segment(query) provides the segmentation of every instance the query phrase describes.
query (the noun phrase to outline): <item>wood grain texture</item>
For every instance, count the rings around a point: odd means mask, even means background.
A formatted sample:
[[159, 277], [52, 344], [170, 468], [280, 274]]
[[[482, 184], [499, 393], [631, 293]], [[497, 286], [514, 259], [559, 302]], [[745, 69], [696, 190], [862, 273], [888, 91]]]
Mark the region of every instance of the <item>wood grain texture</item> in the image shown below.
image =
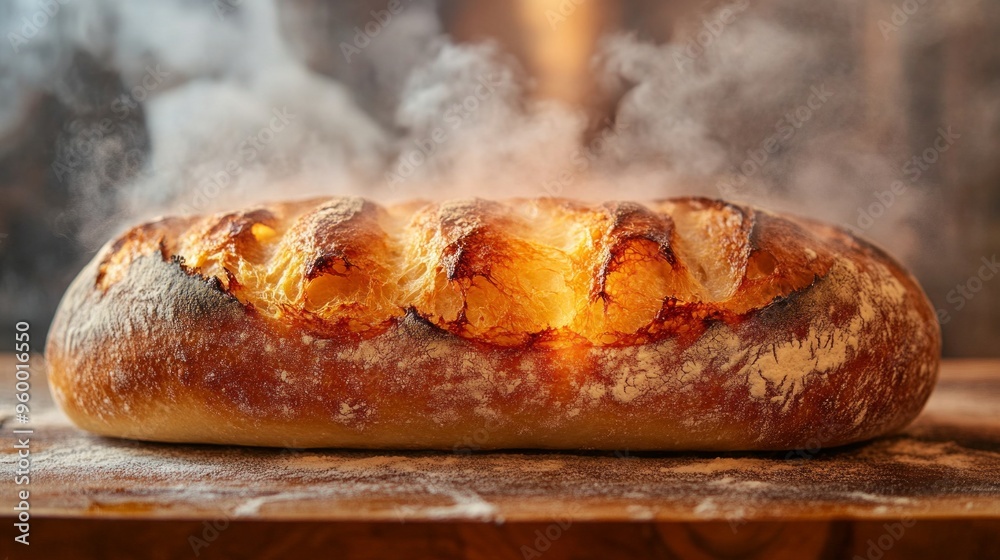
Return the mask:
[[[758, 560], [799, 560], [840, 559], [905, 560], [937, 558], [981, 560], [1000, 557], [996, 522], [980, 520], [922, 520], [906, 530], [898, 539], [890, 537], [884, 521], [751, 522], [734, 532], [726, 523], [576, 523], [559, 533], [552, 532], [550, 523], [409, 523], [275, 522], [235, 521], [207, 541], [204, 521], [183, 521], [44, 519], [32, 524], [35, 537], [29, 550], [14, 547], [7, 538], [0, 542], [0, 554], [16, 559], [98, 558], [103, 560], [196, 558], [207, 559], [253, 558], [262, 560], [302, 558], [442, 560], [522, 560], [527, 559], [562, 560], [636, 558], [699, 560], [734, 558]], [[877, 549], [880, 538], [885, 549]], [[557, 538], [544, 537], [547, 531]]]

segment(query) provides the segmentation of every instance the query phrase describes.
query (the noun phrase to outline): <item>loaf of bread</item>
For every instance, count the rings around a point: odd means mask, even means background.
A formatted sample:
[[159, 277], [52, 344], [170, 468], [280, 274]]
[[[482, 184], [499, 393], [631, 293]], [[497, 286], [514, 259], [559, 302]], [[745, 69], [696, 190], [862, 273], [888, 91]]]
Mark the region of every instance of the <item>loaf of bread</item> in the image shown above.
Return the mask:
[[132, 228], [103, 248], [69, 288], [56, 315], [47, 346], [50, 386], [62, 409], [78, 426], [98, 434], [144, 440], [293, 447], [449, 449], [773, 450], [848, 444], [899, 430], [918, 414], [934, 386], [939, 364], [940, 334], [933, 309], [913, 277], [881, 250], [833, 226], [715, 200], [688, 197], [644, 204], [621, 202], [594, 204], [561, 199], [475, 200], [383, 206], [355, 197], [262, 205], [221, 215], [164, 218]]

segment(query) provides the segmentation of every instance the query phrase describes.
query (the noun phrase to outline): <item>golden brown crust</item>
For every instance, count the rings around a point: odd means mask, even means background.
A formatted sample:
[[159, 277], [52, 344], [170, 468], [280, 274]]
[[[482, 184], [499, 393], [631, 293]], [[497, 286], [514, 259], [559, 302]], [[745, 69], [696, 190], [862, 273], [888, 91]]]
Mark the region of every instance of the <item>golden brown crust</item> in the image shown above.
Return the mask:
[[69, 288], [54, 323], [48, 349], [53, 392], [71, 418], [84, 428], [102, 434], [153, 440], [288, 446], [453, 448], [474, 433], [487, 435], [482, 448], [726, 449], [784, 449], [801, 445], [820, 432], [827, 447], [866, 439], [901, 428], [919, 412], [934, 386], [941, 340], [931, 306], [913, 278], [882, 252], [834, 227], [708, 199], [673, 199], [645, 205], [626, 203], [587, 204], [566, 200], [465, 201], [385, 207], [360, 199], [333, 199], [269, 205], [245, 211], [204, 217], [167, 219], [136, 227], [108, 245]]

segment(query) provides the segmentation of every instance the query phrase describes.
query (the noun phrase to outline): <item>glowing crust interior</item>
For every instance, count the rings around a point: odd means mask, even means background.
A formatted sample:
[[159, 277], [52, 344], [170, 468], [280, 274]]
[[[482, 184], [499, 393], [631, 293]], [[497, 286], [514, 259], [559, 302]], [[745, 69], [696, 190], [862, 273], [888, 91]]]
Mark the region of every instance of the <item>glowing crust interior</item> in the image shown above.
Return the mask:
[[377, 334], [411, 311], [437, 326], [462, 337], [505, 346], [529, 343], [615, 345], [644, 343], [656, 338], [685, 333], [710, 320], [732, 320], [807, 286], [830, 269], [833, 258], [825, 242], [790, 220], [719, 201], [692, 198], [668, 200], [644, 205], [623, 202], [591, 204], [559, 199], [474, 200], [382, 206], [360, 198], [339, 198], [265, 205], [244, 211], [189, 218], [169, 218], [134, 227], [110, 246], [102, 257], [98, 286], [104, 289], [121, 279], [135, 257], [159, 251], [164, 259], [179, 259], [188, 271], [204, 276], [263, 316], [299, 324], [321, 336]]

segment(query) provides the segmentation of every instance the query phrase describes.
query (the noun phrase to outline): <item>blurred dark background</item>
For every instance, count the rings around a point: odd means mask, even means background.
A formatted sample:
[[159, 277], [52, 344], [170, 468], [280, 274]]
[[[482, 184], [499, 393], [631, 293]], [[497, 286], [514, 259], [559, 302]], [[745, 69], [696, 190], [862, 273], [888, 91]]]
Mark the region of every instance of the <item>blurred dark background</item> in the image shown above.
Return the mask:
[[[780, 0], [717, 2], [632, 0], [400, 1], [400, 12], [367, 42], [356, 37], [391, 4], [384, 0], [345, 2], [306, 0], [279, 2], [175, 0], [154, 3], [98, 2], [41, 3], [29, 0], [4, 3], [0, 12], [0, 172], [0, 331], [11, 341], [15, 321], [30, 321], [35, 335], [43, 335], [65, 287], [106, 238], [138, 213], [120, 196], [157, 169], [150, 154], [158, 147], [154, 130], [170, 117], [153, 119], [148, 102], [197, 81], [238, 74], [242, 51], [272, 52], [266, 42], [277, 40], [253, 27], [272, 22], [288, 52], [311, 71], [340, 83], [359, 110], [389, 138], [377, 156], [390, 163], [406, 133], [397, 116], [410, 72], [443, 36], [457, 44], [492, 42], [519, 67], [528, 100], [558, 101], [587, 116], [579, 138], [584, 144], [627, 107], [635, 107], [642, 87], [674, 88], [645, 112], [689, 110], [709, 129], [699, 134], [724, 154], [704, 176], [732, 175], [771, 127], [788, 90], [822, 82], [836, 85], [835, 117], [817, 117], [825, 133], [793, 138], [781, 154], [808, 150], [810, 166], [776, 165], [752, 179], [768, 193], [753, 199], [808, 211], [856, 228], [895, 253], [916, 273], [941, 316], [946, 356], [1000, 356], [1000, 281], [987, 266], [1000, 248], [1000, 2], [837, 1], [826, 3]], [[671, 150], [657, 148], [654, 134], [674, 124], [651, 120], [646, 140], [627, 143], [617, 159], [644, 158], [652, 165], [683, 167], [683, 138], [670, 128]], [[612, 80], [594, 68], [610, 35], [635, 44]], [[710, 181], [691, 171], [687, 187], [650, 191], [657, 197], [692, 192], [720, 196]], [[906, 193], [886, 200], [894, 176], [905, 182]], [[814, 192], [787, 186], [811, 181], [827, 185]], [[869, 173], [867, 155], [891, 162]], [[945, 145], [938, 139], [943, 130], [959, 137]], [[170, 207], [169, 201], [150, 199], [150, 206]], [[916, 156], [919, 174], [904, 166]], [[360, 51], [346, 57], [345, 42]], [[870, 229], [863, 213], [876, 214]], [[780, 31], [770, 42], [768, 29]]]

